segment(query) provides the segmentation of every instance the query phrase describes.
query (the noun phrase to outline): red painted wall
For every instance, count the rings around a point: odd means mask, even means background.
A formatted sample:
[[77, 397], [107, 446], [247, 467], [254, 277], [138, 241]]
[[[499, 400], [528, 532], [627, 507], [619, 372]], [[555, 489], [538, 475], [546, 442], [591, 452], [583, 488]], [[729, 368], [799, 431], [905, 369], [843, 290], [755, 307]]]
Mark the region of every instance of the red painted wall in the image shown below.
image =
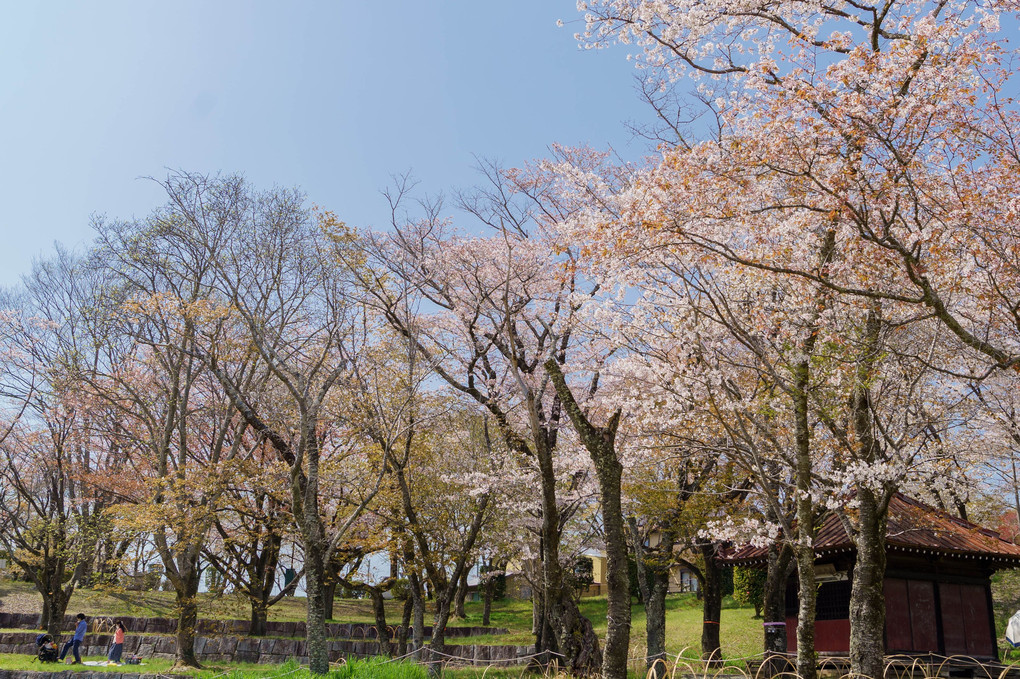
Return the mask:
[[[849, 651], [850, 624], [848, 619], [837, 619], [835, 620], [819, 620], [815, 622], [815, 648], [817, 652], [845, 653]], [[796, 641], [797, 617], [787, 618], [787, 644], [788, 652], [796, 652]]]
[[[935, 611], [935, 582], [929, 581], [886, 578], [884, 587], [886, 600], [886, 640], [887, 652], [938, 652], [939, 647]], [[979, 585], [942, 583], [937, 584], [940, 597], [945, 649], [946, 655], [994, 656], [985, 588]], [[845, 653], [849, 651], [850, 624], [848, 619], [816, 620], [815, 647], [818, 652]], [[787, 647], [790, 652], [796, 652], [797, 617], [786, 618]]]
[[995, 652], [992, 641], [985, 588], [975, 585], [939, 583], [946, 655], [992, 656]]

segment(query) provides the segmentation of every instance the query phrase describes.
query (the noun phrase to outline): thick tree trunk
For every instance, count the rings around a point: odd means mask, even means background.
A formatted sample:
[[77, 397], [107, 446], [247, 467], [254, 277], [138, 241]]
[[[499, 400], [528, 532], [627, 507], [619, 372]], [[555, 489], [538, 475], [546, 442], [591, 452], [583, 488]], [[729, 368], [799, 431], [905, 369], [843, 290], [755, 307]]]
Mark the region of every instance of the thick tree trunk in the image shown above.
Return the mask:
[[305, 552], [305, 577], [307, 602], [306, 643], [310, 672], [314, 674], [326, 674], [329, 670], [329, 664], [326, 629], [326, 589], [324, 585], [325, 566], [322, 552], [314, 547], [316, 543], [306, 539]]
[[38, 624], [39, 629], [44, 629], [55, 639], [59, 638], [62, 632], [63, 622], [69, 601], [70, 595], [62, 582], [64, 570], [59, 566], [45, 568], [39, 579], [33, 579], [36, 588], [42, 597], [43, 601]]
[[191, 568], [178, 576], [179, 582], [175, 582], [176, 604], [178, 611], [178, 624], [176, 636], [177, 643], [175, 665], [187, 667], [200, 667], [194, 648], [197, 631], [198, 611], [197, 596], [200, 580], [198, 568]]
[[850, 605], [850, 651], [851, 673], [859, 676], [880, 677], [884, 675], [884, 639], [885, 617], [884, 582], [886, 563], [885, 537], [887, 516], [883, 506], [870, 488], [858, 488], [857, 498], [859, 503], [858, 533], [855, 537], [857, 557], [854, 569]]
[[42, 611], [39, 623], [39, 628], [44, 629], [56, 639], [61, 634], [68, 603], [61, 590], [58, 589], [57, 593], [51, 595], [47, 594], [44, 598]]
[[[536, 650], [543, 653], [530, 662], [530, 669], [541, 672], [548, 665], [554, 661], [558, 661], [558, 648], [552, 627], [545, 589], [544, 572], [539, 572], [536, 576], [532, 589], [532, 632], [536, 640]], [[540, 553], [544, 554], [543, 544], [540, 539]], [[541, 569], [541, 560], [538, 565]]]
[[668, 657], [666, 651], [666, 609], [665, 602], [669, 587], [669, 569], [649, 571], [649, 584], [648, 593], [645, 598], [644, 607], [646, 618], [647, 669], [651, 674], [652, 679], [661, 679], [668, 675]]
[[605, 533], [608, 595], [607, 610], [607, 634], [602, 669], [603, 679], [626, 679], [631, 623], [631, 600], [628, 567], [627, 540], [622, 512], [621, 491], [622, 466], [617, 460], [614, 449], [610, 446], [608, 452], [612, 455], [603, 457], [602, 464], [598, 465], [603, 518]]
[[251, 612], [249, 632], [249, 636], [265, 636], [266, 634], [268, 611], [265, 601], [261, 601], [253, 597], [250, 601]]
[[559, 525], [559, 512], [556, 502], [556, 478], [553, 466], [551, 452], [540, 445], [538, 457], [542, 490], [542, 569], [544, 596], [543, 622], [552, 634], [542, 633], [538, 638], [538, 650], [559, 653], [565, 671], [578, 676], [591, 675], [601, 672], [602, 656], [598, 638], [590, 621], [581, 614], [570, 592], [563, 586], [562, 569], [559, 559], [560, 530]]
[[646, 673], [649, 679], [663, 679], [670, 673], [666, 653], [666, 615], [665, 600], [668, 593], [673, 559], [672, 553], [675, 545], [675, 537], [671, 531], [662, 531], [659, 543], [654, 549], [646, 550], [637, 526], [636, 520], [632, 517], [628, 522], [631, 530], [631, 541], [646, 619]]
[[797, 639], [797, 673], [801, 679], [814, 679], [817, 675], [817, 665], [815, 647], [814, 623], [816, 611], [816, 590], [813, 548], [797, 548], [798, 592], [799, 605], [798, 610]]
[[699, 550], [704, 560], [702, 571], [703, 578], [699, 588], [702, 592], [703, 598], [703, 621], [701, 645], [702, 649], [702, 658], [707, 661], [717, 662], [721, 660], [720, 623], [722, 599], [722, 571], [716, 559], [716, 546], [713, 542], [699, 546]]
[[571, 421], [594, 465], [599, 483], [603, 525], [605, 533], [607, 584], [608, 589], [606, 645], [602, 663], [602, 676], [606, 679], [626, 679], [631, 620], [629, 575], [627, 557], [627, 532], [622, 511], [622, 467], [615, 449], [615, 438], [619, 423], [620, 411], [615, 412], [604, 427], [595, 426], [588, 419], [575, 399], [556, 360], [550, 358], [544, 365]]
[[559, 660], [556, 639], [548, 612], [549, 608], [546, 604], [547, 600], [544, 589], [544, 582], [533, 585], [533, 633], [536, 639], [536, 649], [544, 654], [532, 660], [531, 669], [541, 672], [545, 666]]
[[[600, 673], [602, 657], [598, 638], [590, 621], [582, 615], [570, 591], [562, 586], [562, 569], [558, 561], [558, 546], [546, 551], [545, 578], [552, 585], [547, 588], [545, 600], [546, 605], [545, 622], [551, 630], [552, 641], [556, 642], [548, 650], [560, 653], [565, 671], [578, 676], [582, 676]], [[554, 553], [557, 560], [554, 566], [549, 567], [550, 552]]]
[[368, 592], [372, 602], [380, 654], [387, 657], [392, 655], [389, 631], [386, 619], [383, 592], [376, 588], [370, 588]]

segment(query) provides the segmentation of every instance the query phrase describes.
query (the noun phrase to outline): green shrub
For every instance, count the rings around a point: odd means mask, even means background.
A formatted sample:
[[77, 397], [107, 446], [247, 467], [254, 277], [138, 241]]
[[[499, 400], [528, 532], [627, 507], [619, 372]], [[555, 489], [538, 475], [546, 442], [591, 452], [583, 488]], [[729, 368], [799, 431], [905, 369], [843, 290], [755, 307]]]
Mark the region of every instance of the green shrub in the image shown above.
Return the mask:
[[755, 608], [755, 618], [760, 618], [762, 613], [766, 580], [766, 570], [758, 568], [738, 567], [733, 568], [733, 595], [735, 600], [745, 606], [750, 605]]

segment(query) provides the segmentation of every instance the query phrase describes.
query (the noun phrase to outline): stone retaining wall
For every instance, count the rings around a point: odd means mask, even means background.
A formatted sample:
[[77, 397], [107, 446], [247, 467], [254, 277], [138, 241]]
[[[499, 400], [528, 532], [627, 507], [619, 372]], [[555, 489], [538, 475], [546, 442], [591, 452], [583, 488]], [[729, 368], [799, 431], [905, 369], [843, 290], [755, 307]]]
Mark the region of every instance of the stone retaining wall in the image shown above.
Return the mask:
[[[305, 640], [246, 637], [214, 637], [198, 636], [195, 641], [196, 654], [200, 661], [244, 662], [270, 664], [280, 664], [292, 658], [301, 663], [308, 663]], [[534, 646], [519, 646], [447, 645], [442, 652], [468, 664], [486, 665], [495, 661], [502, 665], [522, 664], [521, 657], [534, 654]], [[140, 655], [144, 658], [174, 658], [177, 640], [171, 636], [126, 635], [123, 653]], [[379, 644], [373, 641], [333, 640], [328, 642], [330, 660], [335, 661], [343, 657], [367, 658], [379, 654]], [[37, 632], [0, 633], [0, 653], [13, 653], [36, 656], [35, 639]], [[113, 636], [89, 634], [81, 648], [82, 656], [106, 656]]]
[[[177, 628], [177, 620], [168, 618], [150, 618], [118, 617], [129, 631], [136, 634], [174, 634]], [[199, 619], [197, 626], [197, 633], [207, 636], [231, 635], [236, 636], [247, 636], [251, 622], [243, 620], [223, 620]], [[339, 639], [374, 639], [377, 635], [375, 625], [368, 623], [327, 623], [327, 636]], [[0, 612], [0, 629], [35, 629], [38, 621], [38, 616], [34, 614]], [[307, 634], [305, 622], [290, 622], [268, 621], [267, 626], [267, 636], [303, 637]], [[507, 629], [488, 627], [446, 627], [446, 637], [453, 638], [494, 634], [507, 634]], [[77, 621], [73, 615], [65, 615], [63, 627], [67, 631], [73, 630]], [[398, 626], [390, 626], [391, 636], [395, 637]], [[426, 637], [431, 636], [431, 627], [426, 626], [424, 633]]]

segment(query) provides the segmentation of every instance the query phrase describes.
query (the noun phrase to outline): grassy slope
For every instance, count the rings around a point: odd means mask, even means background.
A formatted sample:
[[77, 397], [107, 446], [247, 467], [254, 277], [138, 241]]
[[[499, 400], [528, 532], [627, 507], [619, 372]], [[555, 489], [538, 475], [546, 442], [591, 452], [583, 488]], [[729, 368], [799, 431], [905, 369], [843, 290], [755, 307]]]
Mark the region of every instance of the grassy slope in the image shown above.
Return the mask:
[[[701, 603], [691, 595], [680, 595], [667, 598], [667, 648], [674, 653], [679, 653], [685, 649], [691, 649], [696, 656], [700, 651], [701, 625]], [[725, 657], [744, 657], [762, 652], [762, 622], [753, 618], [753, 609], [732, 607], [723, 609], [721, 625], [721, 640]], [[509, 629], [512, 634], [498, 637], [501, 643], [529, 644], [534, 642], [531, 633], [531, 603], [527, 601], [508, 601], [498, 602], [491, 615], [493, 625]], [[582, 612], [592, 621], [596, 632], [603, 638], [607, 628], [606, 614], [607, 608], [606, 598], [584, 598], [581, 603]], [[631, 655], [637, 655], [645, 650], [645, 614], [642, 606], [634, 602], [632, 611]], [[481, 604], [469, 604], [466, 608], [467, 618], [462, 624], [481, 626]], [[455, 643], [486, 643], [479, 637], [470, 637]]]
[[[82, 612], [90, 616], [174, 617], [173, 593], [78, 590], [73, 596], [68, 613]], [[700, 603], [691, 595], [681, 595], [667, 599], [667, 644], [670, 652], [679, 653], [686, 648], [696, 652], [700, 647], [701, 623]], [[725, 657], [746, 657], [762, 650], [761, 622], [752, 619], [753, 610], [729, 606], [723, 610], [721, 631]], [[531, 603], [527, 601], [505, 600], [494, 604], [491, 620], [493, 626], [507, 628], [511, 633], [497, 637], [473, 637], [451, 641], [455, 643], [495, 643], [525, 645], [532, 643], [531, 626]], [[30, 584], [0, 581], [0, 611], [36, 611], [41, 601]], [[229, 595], [220, 597], [202, 594], [200, 605], [201, 617], [246, 619], [249, 611], [245, 602]], [[339, 622], [374, 622], [368, 600], [336, 600], [334, 614]], [[285, 621], [305, 619], [305, 602], [303, 598], [289, 597], [270, 610], [270, 619]], [[585, 598], [581, 604], [582, 611], [591, 619], [598, 634], [604, 636], [606, 629], [606, 598]], [[643, 607], [633, 604], [632, 655], [642, 655], [645, 647], [645, 621]], [[469, 602], [466, 606], [467, 619], [452, 621], [456, 626], [481, 626], [482, 603]], [[387, 618], [394, 623], [399, 621], [402, 602], [387, 602]]]

